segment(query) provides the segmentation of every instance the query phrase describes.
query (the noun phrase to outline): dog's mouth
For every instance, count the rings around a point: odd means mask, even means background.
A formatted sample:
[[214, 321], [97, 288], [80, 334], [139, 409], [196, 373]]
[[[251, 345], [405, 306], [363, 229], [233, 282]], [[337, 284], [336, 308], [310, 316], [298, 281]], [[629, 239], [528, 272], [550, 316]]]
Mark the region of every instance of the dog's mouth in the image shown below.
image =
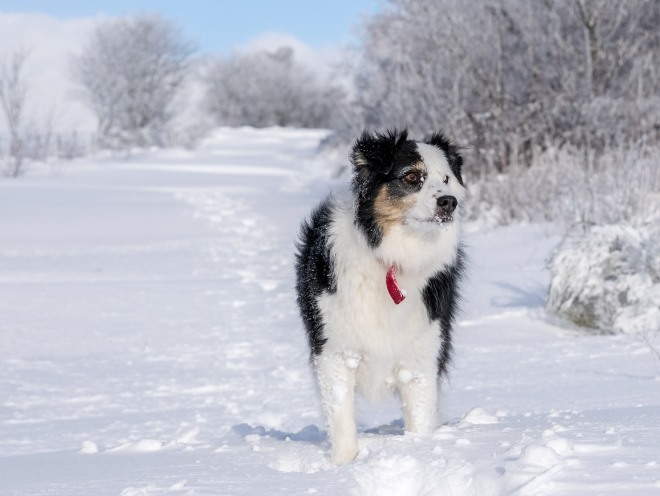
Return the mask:
[[437, 212], [432, 217], [428, 218], [412, 218], [410, 223], [414, 223], [424, 225], [429, 227], [435, 225], [447, 224], [453, 222], [454, 218], [453, 214], [445, 214]]
[[454, 219], [453, 212], [448, 212], [441, 209], [437, 209], [432, 217], [423, 220], [426, 222], [431, 223], [442, 224], [452, 222]]
[[431, 222], [442, 223], [440, 224], [452, 222], [453, 220], [453, 215], [451, 214], [444, 214], [436, 213], [434, 217], [431, 220]]

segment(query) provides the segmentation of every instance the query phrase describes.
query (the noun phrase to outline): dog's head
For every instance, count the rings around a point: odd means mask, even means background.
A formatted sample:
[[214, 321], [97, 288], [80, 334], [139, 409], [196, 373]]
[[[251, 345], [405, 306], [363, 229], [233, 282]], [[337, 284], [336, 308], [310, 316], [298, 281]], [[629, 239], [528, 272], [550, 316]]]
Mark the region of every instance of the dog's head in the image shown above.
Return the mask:
[[363, 133], [353, 147], [351, 159], [354, 168], [352, 185], [356, 203], [356, 222], [364, 231], [371, 247], [378, 246], [383, 238], [394, 225], [403, 225], [412, 230], [426, 233], [436, 231], [455, 221], [457, 210], [464, 197], [465, 190], [461, 173], [463, 161], [457, 147], [440, 133], [434, 134], [424, 141], [418, 142], [408, 139], [407, 132], [389, 131], [383, 134]]

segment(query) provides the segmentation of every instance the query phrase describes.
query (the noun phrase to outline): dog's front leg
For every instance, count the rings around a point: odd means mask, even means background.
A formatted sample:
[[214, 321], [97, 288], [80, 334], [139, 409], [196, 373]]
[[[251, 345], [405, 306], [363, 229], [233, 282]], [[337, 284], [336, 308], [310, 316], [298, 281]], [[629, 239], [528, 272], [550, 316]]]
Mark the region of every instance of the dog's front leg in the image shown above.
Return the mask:
[[437, 380], [434, 373], [430, 378], [427, 374], [413, 373], [407, 370], [401, 370], [399, 373], [399, 389], [404, 417], [405, 431], [423, 434], [427, 434], [433, 431], [436, 426], [437, 418]]
[[333, 462], [337, 464], [343, 464], [352, 461], [357, 454], [357, 433], [354, 414], [354, 399], [356, 368], [356, 358], [348, 357], [345, 353], [325, 351], [315, 359], [315, 365], [323, 409], [327, 424], [332, 453], [331, 457]]

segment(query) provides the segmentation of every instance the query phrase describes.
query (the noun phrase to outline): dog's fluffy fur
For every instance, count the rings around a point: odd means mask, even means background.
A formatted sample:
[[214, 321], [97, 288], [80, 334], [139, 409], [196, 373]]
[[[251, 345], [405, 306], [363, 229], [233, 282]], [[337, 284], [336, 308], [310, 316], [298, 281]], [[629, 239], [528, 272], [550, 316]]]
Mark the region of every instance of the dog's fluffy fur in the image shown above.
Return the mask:
[[[422, 142], [409, 140], [406, 131], [363, 135], [354, 144], [351, 159], [353, 167], [352, 194], [345, 198], [328, 198], [319, 205], [302, 227], [296, 263], [298, 302], [308, 337], [331, 444], [333, 462], [346, 463], [357, 455], [357, 436], [354, 415], [354, 390], [372, 398], [389, 389], [399, 393], [402, 403], [406, 431], [430, 432], [435, 424], [438, 378], [446, 372], [451, 352], [451, 329], [458, 297], [458, 284], [463, 266], [458, 214], [465, 190], [461, 173], [462, 158], [455, 146], [439, 133]], [[397, 306], [389, 296], [385, 282], [387, 270], [395, 266], [399, 284], [408, 297]]]

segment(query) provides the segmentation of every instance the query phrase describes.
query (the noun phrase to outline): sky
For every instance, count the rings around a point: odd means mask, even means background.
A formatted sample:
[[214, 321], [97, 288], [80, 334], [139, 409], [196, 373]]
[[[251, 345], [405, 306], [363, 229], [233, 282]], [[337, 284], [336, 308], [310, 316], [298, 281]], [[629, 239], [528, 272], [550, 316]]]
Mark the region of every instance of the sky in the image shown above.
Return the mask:
[[275, 33], [292, 36], [314, 49], [325, 49], [352, 41], [356, 33], [356, 27], [365, 16], [377, 10], [384, 0], [336, 0], [332, 1], [286, 0], [189, 0], [184, 2], [179, 0], [116, 0], [112, 1], [88, 0], [61, 1], [43, 0], [0, 0], [0, 12], [38, 13], [64, 20], [93, 17], [98, 15], [113, 16], [137, 12], [158, 12], [180, 25], [185, 35], [197, 43], [202, 52], [227, 53], [266, 34]]

